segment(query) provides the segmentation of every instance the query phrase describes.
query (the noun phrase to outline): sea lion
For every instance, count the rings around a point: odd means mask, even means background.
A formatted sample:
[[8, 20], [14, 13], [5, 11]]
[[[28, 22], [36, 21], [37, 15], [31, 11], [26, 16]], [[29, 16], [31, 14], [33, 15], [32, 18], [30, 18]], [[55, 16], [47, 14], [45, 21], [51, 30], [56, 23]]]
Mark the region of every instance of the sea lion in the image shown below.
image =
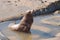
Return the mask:
[[13, 30], [17, 31], [26, 32], [30, 32], [31, 27], [33, 22], [33, 15], [32, 14], [34, 10], [30, 10], [26, 12], [26, 13], [21, 20], [19, 24], [16, 24], [9, 27], [10, 28]]

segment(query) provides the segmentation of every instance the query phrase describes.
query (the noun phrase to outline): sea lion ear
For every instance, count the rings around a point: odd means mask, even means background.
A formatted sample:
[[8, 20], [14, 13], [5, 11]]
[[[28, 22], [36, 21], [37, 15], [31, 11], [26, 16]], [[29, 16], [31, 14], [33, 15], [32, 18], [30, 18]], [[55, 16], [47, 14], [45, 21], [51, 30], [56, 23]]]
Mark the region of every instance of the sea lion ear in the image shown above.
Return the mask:
[[34, 11], [35, 10], [31, 10], [31, 15]]

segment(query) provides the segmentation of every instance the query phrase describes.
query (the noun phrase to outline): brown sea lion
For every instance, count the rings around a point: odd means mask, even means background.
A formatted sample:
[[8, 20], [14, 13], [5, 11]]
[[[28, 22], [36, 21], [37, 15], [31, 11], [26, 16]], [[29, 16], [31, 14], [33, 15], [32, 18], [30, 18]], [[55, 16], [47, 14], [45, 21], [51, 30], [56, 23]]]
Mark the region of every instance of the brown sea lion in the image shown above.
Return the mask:
[[29, 32], [31, 28], [33, 21], [33, 15], [32, 14], [34, 10], [29, 11], [31, 10], [27, 11], [23, 18], [22, 19], [19, 24], [16, 24], [9, 27], [10, 28], [13, 30], [24, 32]]

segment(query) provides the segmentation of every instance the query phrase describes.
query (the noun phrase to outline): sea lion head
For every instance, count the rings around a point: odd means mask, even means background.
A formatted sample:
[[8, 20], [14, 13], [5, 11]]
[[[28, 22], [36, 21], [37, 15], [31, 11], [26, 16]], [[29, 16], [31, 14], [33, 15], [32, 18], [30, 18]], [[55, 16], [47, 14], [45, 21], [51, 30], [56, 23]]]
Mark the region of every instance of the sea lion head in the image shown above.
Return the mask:
[[35, 11], [33, 10], [27, 10], [26, 12], [27, 16], [29, 14], [31, 14]]

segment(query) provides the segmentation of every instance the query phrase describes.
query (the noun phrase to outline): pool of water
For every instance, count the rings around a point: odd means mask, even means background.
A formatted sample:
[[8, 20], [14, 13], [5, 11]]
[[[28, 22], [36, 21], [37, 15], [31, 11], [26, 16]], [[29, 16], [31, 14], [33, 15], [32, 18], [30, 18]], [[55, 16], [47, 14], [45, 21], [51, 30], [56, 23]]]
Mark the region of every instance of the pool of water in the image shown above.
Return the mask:
[[[55, 16], [60, 16], [59, 14], [56, 15], [52, 15], [40, 16], [34, 17], [34, 22], [31, 28], [31, 32], [30, 33], [26, 33], [13, 31], [8, 28], [8, 25], [14, 22], [15, 21], [8, 21], [0, 23], [0, 31], [11, 40], [39, 40], [43, 39], [50, 38], [54, 37], [56, 33], [57, 35], [58, 31], [59, 33], [60, 31], [57, 30], [60, 30], [60, 27], [58, 26], [50, 25], [42, 23], [41, 20], [45, 20], [43, 19], [48, 18]], [[21, 20], [17, 20], [16, 23], [19, 23], [20, 21]], [[52, 28], [52, 29], [51, 30], [51, 28]]]

